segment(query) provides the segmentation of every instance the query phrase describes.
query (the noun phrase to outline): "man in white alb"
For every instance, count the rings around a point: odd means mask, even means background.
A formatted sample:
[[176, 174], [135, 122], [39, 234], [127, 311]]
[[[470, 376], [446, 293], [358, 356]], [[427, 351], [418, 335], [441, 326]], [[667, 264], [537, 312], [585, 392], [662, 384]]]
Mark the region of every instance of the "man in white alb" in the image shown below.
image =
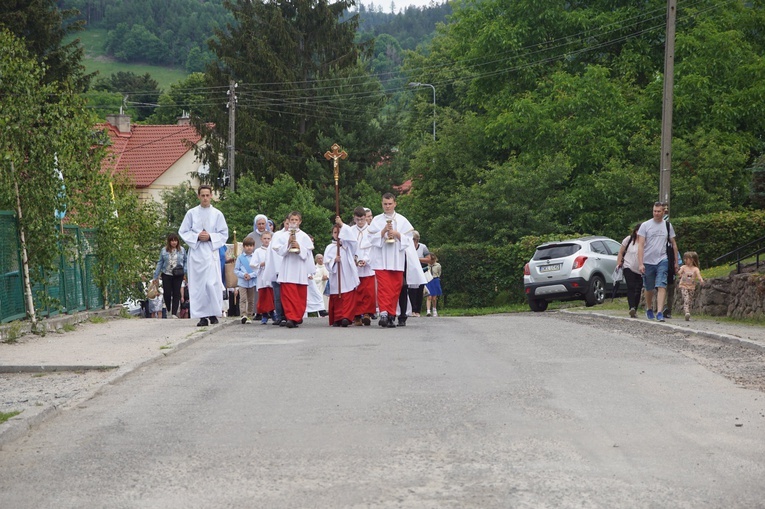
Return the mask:
[[228, 240], [228, 229], [226, 221], [222, 213], [211, 205], [212, 189], [207, 185], [201, 185], [198, 190], [198, 197], [200, 204], [187, 212], [179, 230], [179, 235], [189, 247], [187, 262], [188, 285], [191, 317], [200, 319], [196, 326], [205, 326], [218, 323], [218, 317], [222, 316], [223, 302], [223, 290], [219, 249]]

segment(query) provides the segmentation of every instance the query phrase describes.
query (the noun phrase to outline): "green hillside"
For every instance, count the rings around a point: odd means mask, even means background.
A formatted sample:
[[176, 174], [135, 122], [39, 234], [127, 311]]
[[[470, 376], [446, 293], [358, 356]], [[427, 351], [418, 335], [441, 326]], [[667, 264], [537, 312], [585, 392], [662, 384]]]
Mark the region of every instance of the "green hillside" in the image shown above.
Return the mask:
[[[130, 72], [140, 75], [148, 73], [158, 82], [161, 89], [167, 91], [170, 85], [186, 78], [187, 74], [184, 69], [145, 64], [135, 64], [118, 62], [105, 55], [106, 29], [90, 29], [76, 34], [85, 50], [85, 55], [82, 62], [88, 72], [99, 72], [98, 77], [106, 77], [119, 71]], [[69, 40], [76, 38], [70, 37]]]

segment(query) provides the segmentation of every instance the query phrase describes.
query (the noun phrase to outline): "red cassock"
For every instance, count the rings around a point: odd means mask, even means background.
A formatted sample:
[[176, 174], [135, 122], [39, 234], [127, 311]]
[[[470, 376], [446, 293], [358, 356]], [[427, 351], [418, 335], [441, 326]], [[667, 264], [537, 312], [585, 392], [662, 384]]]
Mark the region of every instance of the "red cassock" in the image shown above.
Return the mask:
[[296, 323], [301, 323], [307, 307], [307, 285], [283, 282], [280, 286], [281, 292], [281, 300], [285, 318]]
[[376, 312], [375, 277], [373, 274], [372, 276], [360, 277], [360, 283], [356, 290], [356, 300], [357, 304], [356, 308], [355, 315], [361, 315], [365, 314], [374, 315]]
[[275, 310], [273, 288], [269, 287], [265, 287], [258, 290], [258, 298], [256, 310], [256, 313], [259, 314], [269, 313]]
[[375, 273], [378, 283], [378, 304], [381, 312], [387, 312], [390, 316], [395, 316], [397, 311], [397, 305], [403, 282], [404, 271], [394, 271], [377, 269]]
[[328, 312], [329, 324], [331, 325], [345, 318], [352, 322], [353, 322], [357, 305], [356, 291], [353, 290], [342, 294], [342, 298], [336, 294], [330, 295]]

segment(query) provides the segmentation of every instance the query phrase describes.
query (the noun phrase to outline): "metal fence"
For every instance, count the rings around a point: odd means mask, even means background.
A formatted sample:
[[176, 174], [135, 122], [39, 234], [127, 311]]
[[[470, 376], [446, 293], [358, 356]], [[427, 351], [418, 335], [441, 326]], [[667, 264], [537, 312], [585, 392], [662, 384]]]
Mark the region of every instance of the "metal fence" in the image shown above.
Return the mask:
[[[51, 272], [45, 271], [42, 278], [32, 288], [37, 316], [48, 316], [104, 307], [103, 296], [95, 280], [95, 271], [97, 266], [96, 247], [96, 231], [72, 225], [63, 226], [62, 241], [64, 254], [59, 257], [58, 270]], [[0, 274], [3, 278], [0, 282], [0, 323], [23, 318], [27, 315], [24, 293], [20, 244], [16, 219], [13, 212], [0, 211], [0, 238], [4, 239], [0, 247]]]

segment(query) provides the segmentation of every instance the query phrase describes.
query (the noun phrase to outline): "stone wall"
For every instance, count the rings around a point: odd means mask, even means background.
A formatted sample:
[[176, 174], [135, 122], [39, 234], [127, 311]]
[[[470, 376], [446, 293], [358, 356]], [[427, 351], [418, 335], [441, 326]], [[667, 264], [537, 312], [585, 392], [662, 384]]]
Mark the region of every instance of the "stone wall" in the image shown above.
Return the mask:
[[[757, 273], [739, 274], [706, 280], [695, 292], [691, 313], [700, 313], [715, 316], [724, 316], [736, 318], [746, 318], [765, 317], [765, 274]], [[676, 288], [673, 303], [673, 313], [679, 316], [682, 312], [683, 305], [681, 292]]]

